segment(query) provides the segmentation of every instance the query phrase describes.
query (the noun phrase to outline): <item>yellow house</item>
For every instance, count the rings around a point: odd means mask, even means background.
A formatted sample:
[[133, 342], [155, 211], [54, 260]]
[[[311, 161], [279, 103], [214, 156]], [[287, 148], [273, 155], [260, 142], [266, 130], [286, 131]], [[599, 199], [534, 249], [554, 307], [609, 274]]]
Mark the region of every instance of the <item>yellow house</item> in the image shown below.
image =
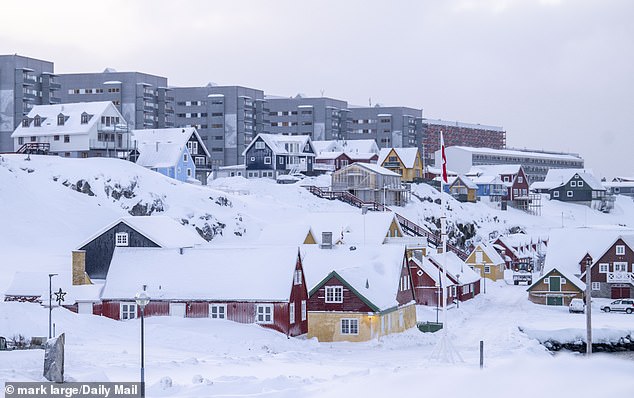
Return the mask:
[[500, 279], [504, 279], [505, 262], [496, 250], [490, 245], [483, 243], [478, 243], [464, 262], [471, 267], [474, 271], [478, 272], [480, 276], [495, 281]]
[[423, 177], [423, 161], [420, 152], [415, 146], [411, 148], [383, 148], [380, 152], [377, 164], [400, 175], [403, 182], [412, 182]]
[[355, 342], [371, 340], [388, 334], [401, 332], [416, 326], [416, 312], [413, 289], [409, 272], [405, 258], [405, 245], [377, 245], [356, 247], [345, 245], [337, 245], [329, 249], [321, 248], [316, 245], [304, 245], [301, 250], [306, 281], [310, 291], [307, 305], [308, 313], [308, 338], [316, 337], [320, 342], [348, 341]]

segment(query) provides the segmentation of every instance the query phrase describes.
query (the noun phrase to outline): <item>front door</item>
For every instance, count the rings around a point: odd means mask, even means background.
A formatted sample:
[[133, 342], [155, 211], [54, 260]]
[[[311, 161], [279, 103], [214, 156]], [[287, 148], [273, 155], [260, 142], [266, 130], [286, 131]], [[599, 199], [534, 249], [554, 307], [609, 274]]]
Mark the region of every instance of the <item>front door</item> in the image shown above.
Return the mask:
[[563, 297], [559, 296], [548, 296], [547, 299], [547, 305], [559, 306], [563, 305]]
[[555, 291], [561, 291], [561, 284], [560, 277], [556, 277], [552, 276], [549, 279], [549, 290], [554, 292]]
[[186, 315], [186, 304], [184, 303], [170, 303], [169, 306], [169, 310], [170, 316], [179, 317], [184, 318]]

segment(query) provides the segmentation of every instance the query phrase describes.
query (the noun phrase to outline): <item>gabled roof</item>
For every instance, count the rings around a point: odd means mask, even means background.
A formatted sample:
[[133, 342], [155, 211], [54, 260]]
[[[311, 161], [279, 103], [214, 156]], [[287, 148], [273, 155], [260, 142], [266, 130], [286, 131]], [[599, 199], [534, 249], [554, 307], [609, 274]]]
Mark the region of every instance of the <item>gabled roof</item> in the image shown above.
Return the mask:
[[459, 179], [465, 187], [466, 186], [468, 189], [472, 189], [477, 190], [478, 188], [477, 184], [476, 184], [471, 180], [465, 176], [463, 175], [458, 175], [450, 184], [450, 186], [454, 185]]
[[492, 263], [497, 265], [506, 263], [505, 262], [497, 251], [490, 245], [483, 242], [479, 242], [481, 243], [476, 244], [469, 256], [470, 257], [479, 249], [489, 258]]
[[443, 253], [430, 253], [427, 257], [434, 265], [442, 270], [442, 268], [446, 263], [447, 273], [448, 277], [461, 284], [467, 284], [477, 282], [482, 278], [466, 264], [454, 253], [450, 251], [447, 251], [446, 256], [446, 262]]
[[[595, 264], [612, 249], [615, 244], [621, 239], [630, 249], [630, 250], [634, 250], [634, 234], [620, 234], [611, 240], [612, 241], [606, 245], [603, 249], [599, 251], [595, 251], [596, 257], [591, 254], [593, 253], [588, 253], [592, 258], [594, 264]], [[581, 277], [584, 277], [586, 272], [581, 273]]]
[[501, 179], [499, 175], [490, 175], [482, 174], [482, 175], [470, 177], [471, 181], [472, 181], [477, 185], [503, 185], [503, 181]]
[[[440, 286], [442, 286], [442, 270], [432, 263], [428, 257], [422, 257], [422, 260], [415, 257], [412, 257], [412, 259], [416, 265], [436, 283]], [[447, 286], [454, 286], [456, 285], [452, 280], [448, 278], [447, 281]]]
[[151, 168], [167, 168], [177, 166], [183, 154], [185, 153], [190, 154], [186, 147], [177, 143], [167, 143], [157, 142], [153, 144], [149, 143], [136, 144], [139, 155], [136, 163], [141, 166]]
[[580, 178], [584, 180], [587, 185], [593, 190], [605, 191], [605, 187], [601, 183], [593, 174], [591, 170], [585, 169], [554, 169], [549, 169], [545, 179], [542, 184], [538, 185], [539, 189], [553, 189], [567, 184], [575, 175], [579, 175]]
[[186, 248], [181, 252], [177, 249], [149, 248], [125, 248], [117, 247], [111, 262], [102, 296], [103, 299], [131, 299], [146, 284], [148, 296], [156, 300], [196, 299], [258, 302], [265, 301], [285, 302], [289, 301], [298, 254], [298, 247], [218, 248]]
[[344, 151], [348, 154], [352, 154], [356, 153], [361, 154], [379, 154], [379, 149], [374, 139], [361, 139], [359, 140], [347, 140], [343, 141], [342, 146]]
[[[87, 102], [47, 105], [36, 105], [28, 112], [27, 118], [32, 119], [39, 115], [42, 121], [40, 127], [35, 127], [33, 121], [31, 121], [29, 127], [23, 127], [21, 121], [11, 136], [12, 138], [34, 136], [43, 136], [55, 134], [74, 135], [79, 135], [88, 134], [100, 120], [101, 115], [108, 111], [113, 114], [119, 115], [121, 123], [125, 124], [125, 121], [111, 101], [101, 101], [99, 102]], [[57, 118], [60, 113], [68, 117], [62, 126], [57, 126]], [[87, 123], [81, 124], [81, 116], [84, 112], [91, 116]]]
[[400, 177], [400, 175], [388, 169], [382, 167], [377, 164], [374, 164], [357, 162], [349, 165], [336, 172], [341, 172], [342, 170], [346, 170], [351, 167], [360, 167], [365, 169], [371, 172], [386, 176], [395, 176]]
[[[66, 294], [61, 305], [71, 305], [77, 302], [95, 302], [100, 301], [100, 295], [104, 284], [72, 285], [72, 275], [69, 273], [60, 273], [50, 279], [51, 289], [53, 292], [57, 291], [61, 288]], [[5, 296], [38, 297], [48, 300], [49, 288], [49, 279], [48, 272], [23, 272], [19, 271], [14, 274], [12, 281], [5, 293]]]
[[485, 175], [498, 175], [496, 176], [505, 175], [513, 175], [518, 174], [522, 166], [518, 164], [511, 165], [485, 165], [473, 166], [466, 175], [472, 176]]
[[189, 247], [207, 242], [195, 232], [190, 229], [185, 227], [178, 222], [171, 218], [166, 216], [131, 216], [121, 218], [104, 227], [78, 246], [77, 248], [80, 249], [90, 242], [118, 224], [122, 222], [143, 235], [161, 247], [168, 248]]
[[[262, 139], [269, 148], [277, 155], [290, 155], [315, 156], [316, 153], [309, 135], [291, 135], [269, 134], [259, 133], [241, 154], [245, 156], [247, 152], [258, 140], [258, 138]], [[299, 148], [299, 152], [294, 152], [287, 149], [285, 144], [292, 144], [298, 144]], [[303, 152], [304, 148], [307, 143], [311, 146], [312, 153]]]
[[563, 271], [556, 268], [554, 268], [549, 270], [541, 277], [535, 281], [532, 285], [527, 288], [527, 291], [531, 291], [538, 285], [546, 278], [550, 276], [554, 273], [557, 272], [575, 286], [582, 292], [584, 292], [586, 288], [586, 284], [583, 282], [573, 274], [567, 271]]
[[[155, 145], [156, 143], [163, 144], [175, 144], [185, 148], [192, 135], [198, 140], [198, 149], [203, 151], [208, 158], [210, 155], [202, 139], [197, 131], [195, 127], [181, 127], [179, 128], [147, 129], [133, 130], [132, 129], [133, 137], [139, 147], [144, 144]], [[142, 154], [141, 150], [138, 151]]]
[[407, 148], [382, 148], [379, 154], [379, 158], [377, 162], [379, 165], [383, 164], [389, 155], [392, 151], [396, 154], [405, 168], [415, 168], [415, 162], [419, 154], [418, 148], [414, 147], [409, 147]]
[[317, 140], [312, 142], [314, 150], [315, 148], [315, 152], [318, 156], [323, 153], [338, 152], [343, 152], [343, 150], [341, 142], [332, 140]]
[[351, 245], [336, 246], [331, 249], [322, 249], [315, 245], [303, 245], [301, 249], [303, 266], [308, 289], [312, 293], [327, 281], [331, 276], [333, 271], [344, 281], [348, 283], [375, 311], [384, 311], [398, 306], [397, 296], [401, 272], [404, 265], [405, 247], [401, 245], [386, 245], [356, 246], [353, 251]]
[[316, 160], [328, 160], [335, 159], [344, 154], [344, 152], [323, 152], [319, 153], [316, 157]]

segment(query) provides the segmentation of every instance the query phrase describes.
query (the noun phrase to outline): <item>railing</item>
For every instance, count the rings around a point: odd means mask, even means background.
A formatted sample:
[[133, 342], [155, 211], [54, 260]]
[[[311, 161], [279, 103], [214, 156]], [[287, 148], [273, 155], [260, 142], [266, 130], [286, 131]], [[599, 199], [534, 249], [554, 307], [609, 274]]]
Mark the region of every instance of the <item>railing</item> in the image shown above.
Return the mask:
[[120, 143], [113, 141], [101, 141], [94, 139], [89, 139], [89, 145], [90, 149], [95, 149], [118, 150], [129, 150], [134, 148], [134, 143], [124, 140]]
[[40, 143], [34, 142], [32, 143], [26, 143], [19, 148], [16, 152], [20, 154], [48, 154], [50, 149], [50, 143]]
[[634, 273], [622, 272], [608, 272], [607, 275], [607, 282], [610, 283], [629, 283], [634, 284]]

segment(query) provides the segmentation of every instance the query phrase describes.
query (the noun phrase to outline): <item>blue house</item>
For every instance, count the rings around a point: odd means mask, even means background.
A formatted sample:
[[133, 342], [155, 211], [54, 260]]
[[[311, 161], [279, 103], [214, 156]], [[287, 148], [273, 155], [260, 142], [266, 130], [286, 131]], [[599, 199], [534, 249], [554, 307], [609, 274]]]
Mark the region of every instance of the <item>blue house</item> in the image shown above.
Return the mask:
[[479, 176], [471, 177], [471, 179], [477, 186], [477, 197], [489, 197], [491, 201], [500, 201], [502, 196], [506, 194], [507, 190], [503, 182], [499, 176], [495, 175], [481, 175]]
[[290, 136], [269, 134], [258, 134], [252, 142], [247, 147], [242, 154], [244, 156], [246, 173], [247, 178], [257, 178], [261, 177], [270, 178], [276, 178], [281, 175], [301, 173], [312, 174], [315, 155], [315, 150], [309, 135]]

